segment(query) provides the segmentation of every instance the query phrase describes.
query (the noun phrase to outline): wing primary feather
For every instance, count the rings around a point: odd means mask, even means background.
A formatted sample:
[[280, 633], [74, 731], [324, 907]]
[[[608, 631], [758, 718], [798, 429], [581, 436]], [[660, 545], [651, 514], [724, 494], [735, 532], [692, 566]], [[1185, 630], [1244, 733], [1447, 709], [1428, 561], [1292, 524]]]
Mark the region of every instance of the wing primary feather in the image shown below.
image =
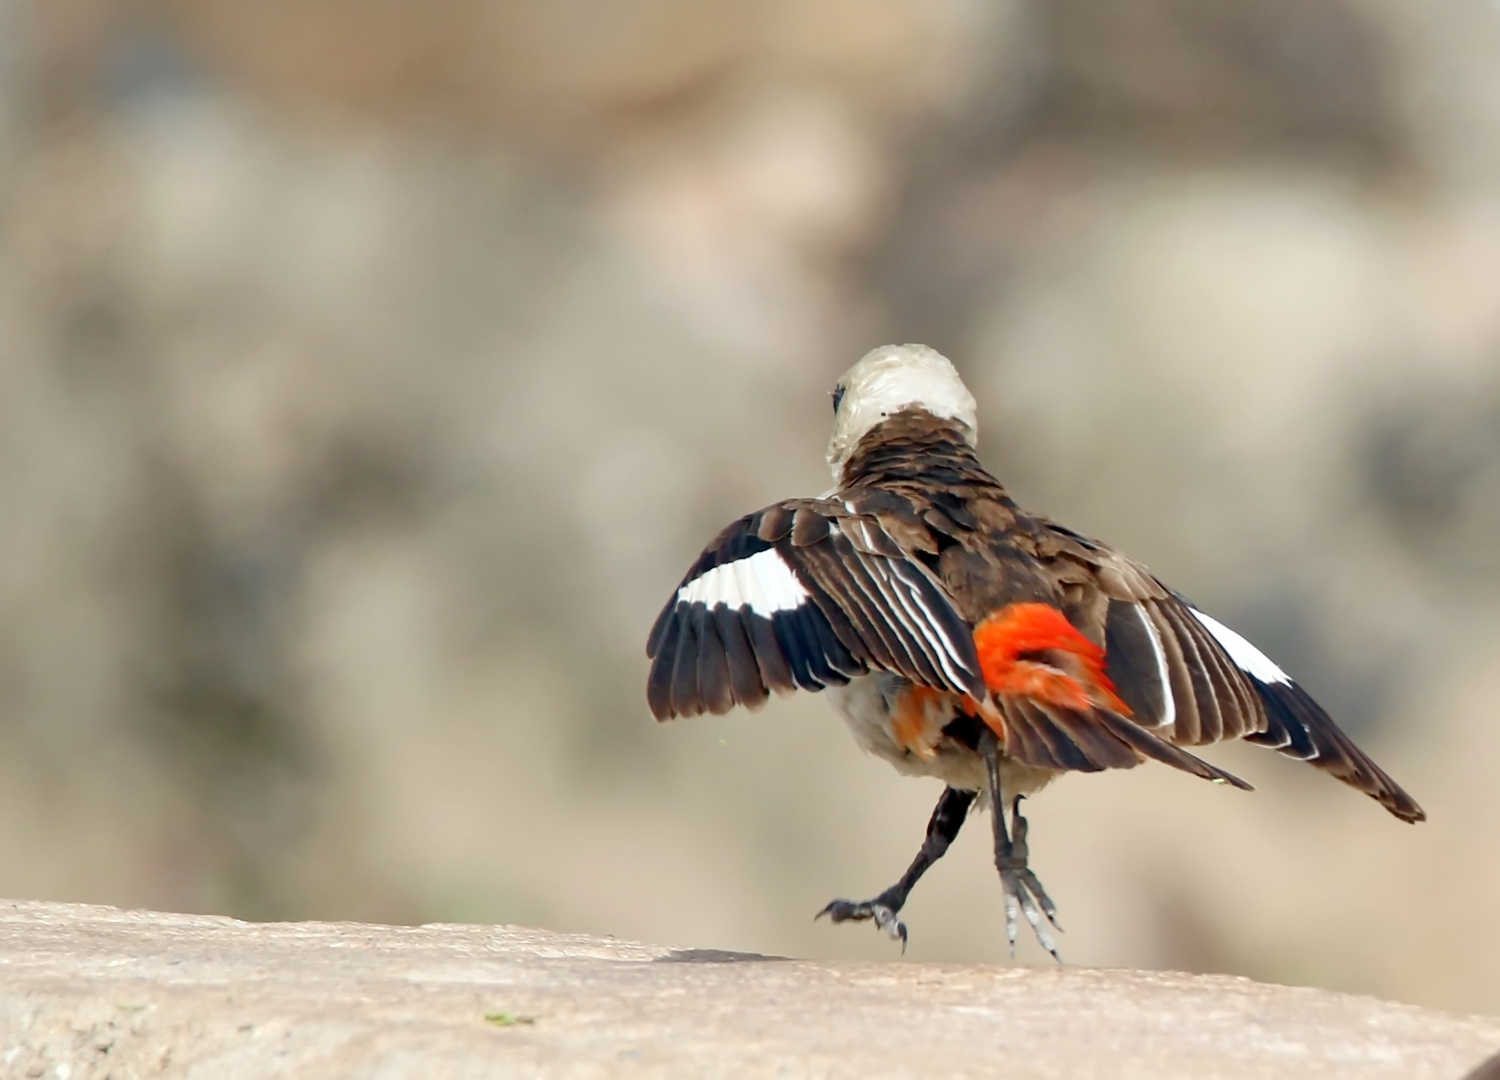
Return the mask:
[[827, 686], [847, 684], [852, 673], [859, 673], [857, 662], [844, 649], [822, 612], [815, 604], [809, 603], [793, 615], [800, 625], [802, 637], [809, 642], [811, 649], [812, 670], [820, 682]]
[[1213, 687], [1221, 719], [1220, 739], [1237, 738], [1259, 726], [1260, 711], [1250, 703], [1253, 698], [1246, 675], [1227, 653], [1221, 643], [1185, 608], [1176, 608], [1173, 615], [1184, 633], [1190, 633]]
[[844, 644], [833, 625], [822, 610], [818, 609], [815, 617], [810, 620], [816, 631], [821, 648], [821, 653], [834, 676], [842, 676], [841, 682], [866, 673], [868, 669]]
[[1238, 738], [1259, 728], [1262, 724], [1261, 711], [1245, 675], [1222, 650], [1213, 650], [1215, 665], [1215, 677], [1220, 687], [1219, 703], [1223, 722], [1223, 739]]
[[1143, 603], [1114, 599], [1109, 602], [1106, 614], [1105, 636], [1107, 672], [1122, 697], [1130, 704], [1134, 717], [1145, 726], [1171, 730], [1175, 728], [1176, 712], [1166, 654], [1155, 626]]
[[672, 706], [674, 669], [681, 630], [681, 621], [675, 603], [664, 612], [659, 624], [662, 628], [648, 680], [647, 693], [648, 703], [653, 714], [659, 721], [671, 718], [675, 713]]
[[734, 704], [727, 653], [719, 633], [717, 616], [705, 609], [704, 617], [698, 624], [699, 638], [698, 682], [700, 697], [707, 712], [716, 715], [721, 715], [729, 710]]
[[762, 616], [751, 614], [743, 617], [747, 635], [752, 646], [764, 686], [780, 694], [789, 693], [796, 689], [797, 684], [792, 668], [775, 632], [772, 619]]
[[655, 621], [648, 637], [646, 653], [648, 657], [654, 659], [660, 654], [661, 648], [669, 626], [675, 617], [678, 601], [674, 592], [673, 598], [665, 605]]
[[1264, 695], [1268, 705], [1268, 724], [1266, 732], [1246, 736], [1246, 740], [1275, 749], [1285, 756], [1308, 762], [1317, 756], [1317, 749], [1306, 726], [1299, 722], [1266, 691]]
[[1164, 704], [1159, 726], [1175, 730], [1176, 718], [1176, 698], [1172, 688], [1166, 653], [1160, 634], [1153, 620], [1142, 605], [1136, 604], [1131, 606], [1137, 620], [1145, 629], [1151, 645], [1153, 658], [1156, 666], [1159, 689]]
[[734, 699], [752, 710], [759, 709], [767, 700], [768, 692], [761, 680], [760, 670], [741, 615], [737, 612], [721, 606], [714, 613], [719, 635], [724, 645], [730, 683]]
[[[833, 667], [847, 674], [862, 674], [868, 670], [867, 660], [873, 660], [878, 666], [886, 666], [879, 639], [874, 636], [860, 601], [860, 594], [830, 542], [799, 549], [783, 550], [782, 554], [794, 567], [798, 579], [809, 592], [811, 603], [826, 623], [831, 640], [825, 642], [825, 652]], [[820, 637], [824, 628], [819, 624]]]
[[703, 710], [698, 693], [698, 662], [699, 624], [707, 612], [701, 602], [683, 605], [681, 611], [681, 634], [676, 652], [672, 684], [672, 702], [674, 711], [681, 716], [692, 716], [700, 714]]
[[1191, 681], [1193, 697], [1198, 712], [1200, 729], [1194, 744], [1205, 744], [1218, 741], [1222, 735], [1223, 725], [1210, 675], [1209, 661], [1205, 659], [1190, 628], [1186, 626], [1178, 612], [1169, 604], [1158, 609], [1171, 626], [1184, 657], [1186, 670]]
[[1193, 745], [1202, 742], [1202, 728], [1192, 679], [1189, 673], [1190, 662], [1176, 631], [1159, 605], [1153, 605], [1150, 614], [1158, 631], [1158, 637], [1167, 656], [1173, 694], [1176, 705], [1176, 723], [1172, 738], [1175, 743]]
[[818, 598], [820, 609], [839, 645], [857, 667], [857, 672], [852, 670], [848, 673], [867, 673], [869, 666], [867, 662], [869, 653], [865, 646], [855, 622], [847, 610], [823, 594]]
[[823, 690], [828, 683], [821, 676], [829, 673], [816, 646], [816, 638], [809, 631], [800, 612], [779, 612], [772, 620], [773, 629], [787, 657], [798, 687], [805, 690], [814, 691]]
[[[1284, 675], [1270, 683], [1253, 677], [1255, 688], [1267, 705], [1268, 712], [1293, 735], [1293, 743], [1283, 753], [1302, 758], [1375, 799], [1394, 815], [1407, 822], [1425, 821], [1425, 812], [1418, 803], [1355, 744], [1302, 688]], [[1298, 747], [1305, 742], [1315, 748], [1311, 756], [1305, 756]]]

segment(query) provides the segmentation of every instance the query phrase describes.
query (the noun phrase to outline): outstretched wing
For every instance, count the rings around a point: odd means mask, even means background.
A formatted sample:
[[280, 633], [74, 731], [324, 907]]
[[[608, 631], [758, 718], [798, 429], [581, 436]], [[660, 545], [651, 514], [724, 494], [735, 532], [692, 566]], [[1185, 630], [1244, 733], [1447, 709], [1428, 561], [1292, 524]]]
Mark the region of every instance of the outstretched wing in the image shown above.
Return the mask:
[[1426, 820], [1422, 807], [1349, 738], [1311, 696], [1257, 648], [1238, 633], [1188, 604], [1188, 613], [1207, 628], [1256, 693], [1265, 710], [1265, 727], [1244, 736], [1246, 741], [1273, 748], [1288, 756], [1305, 760], [1377, 800], [1397, 817], [1410, 822]]
[[647, 699], [656, 718], [725, 712], [737, 704], [758, 708], [772, 691], [820, 690], [876, 669], [889, 670], [929, 687], [983, 698], [985, 689], [969, 625], [955, 610], [943, 586], [923, 564], [909, 558], [873, 516], [854, 513], [840, 501], [803, 499], [781, 502], [733, 523], [702, 553], [656, 621], [646, 651], [652, 660]]
[[1097, 628], [1101, 620], [1108, 674], [1136, 721], [1180, 745], [1199, 745], [1239, 737], [1311, 763], [1374, 798], [1396, 816], [1407, 821], [1423, 820], [1426, 814], [1416, 802], [1336, 725], [1311, 696], [1247, 639], [1164, 586], [1143, 567], [1103, 545], [1048, 523], [1056, 544], [1050, 552], [1063, 578], [1085, 586], [1077, 591], [1093, 600], [1079, 616]]

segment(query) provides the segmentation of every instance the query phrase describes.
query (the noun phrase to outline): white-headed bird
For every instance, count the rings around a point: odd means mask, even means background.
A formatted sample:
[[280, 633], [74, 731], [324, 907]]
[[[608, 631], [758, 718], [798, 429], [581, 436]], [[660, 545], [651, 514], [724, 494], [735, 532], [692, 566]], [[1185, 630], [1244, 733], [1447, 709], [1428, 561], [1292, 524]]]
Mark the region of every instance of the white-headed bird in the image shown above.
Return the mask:
[[822, 909], [834, 922], [869, 920], [905, 944], [907, 929], [898, 916], [914, 884], [954, 840], [975, 800], [993, 810], [994, 856], [1004, 892], [1007, 934], [1014, 951], [1019, 913], [1055, 957], [1055, 907], [1028, 864], [1027, 827], [1018, 803], [1062, 772], [1130, 768], [1150, 758], [1206, 779], [1247, 789], [1250, 785], [1184, 749], [1238, 737], [1309, 762], [1369, 795], [1404, 822], [1422, 821], [1426, 814], [1281, 668], [1239, 634], [1195, 607], [1132, 558], [1018, 506], [976, 457], [976, 403], [948, 359], [922, 345], [876, 348], [846, 372], [833, 390], [834, 428], [828, 455], [837, 486], [825, 497], [782, 501], [731, 523], [695, 562], [650, 631], [648, 701], [657, 719], [761, 707], [771, 692], [826, 691], [861, 746], [908, 774], [937, 777], [946, 783], [917, 856], [897, 883], [868, 901], [835, 900]]

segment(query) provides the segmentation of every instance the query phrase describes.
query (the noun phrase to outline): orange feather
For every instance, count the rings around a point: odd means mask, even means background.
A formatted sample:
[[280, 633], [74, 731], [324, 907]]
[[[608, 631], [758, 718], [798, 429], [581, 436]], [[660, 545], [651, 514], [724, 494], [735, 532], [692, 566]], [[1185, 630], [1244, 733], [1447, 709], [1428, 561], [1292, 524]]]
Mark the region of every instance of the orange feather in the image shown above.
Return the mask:
[[1129, 717], [1131, 711], [1119, 697], [1105, 670], [1105, 650], [1082, 634], [1059, 610], [1042, 602], [1013, 603], [983, 620], [973, 633], [985, 683], [994, 693], [1024, 696], [1045, 703], [1081, 711], [1102, 707]]

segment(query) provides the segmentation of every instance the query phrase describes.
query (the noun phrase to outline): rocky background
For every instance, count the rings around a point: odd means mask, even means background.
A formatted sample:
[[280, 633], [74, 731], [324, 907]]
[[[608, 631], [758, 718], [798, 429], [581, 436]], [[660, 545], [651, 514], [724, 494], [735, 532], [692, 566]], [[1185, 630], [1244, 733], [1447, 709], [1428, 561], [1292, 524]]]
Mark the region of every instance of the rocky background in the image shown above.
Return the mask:
[[[1500, 1011], [1500, 784], [1500, 7], [1491, 0], [943, 0], [259, 0], [0, 0], [0, 894], [273, 918], [505, 922], [705, 947], [818, 957], [895, 958], [871, 931], [811, 922], [825, 900], [884, 888], [912, 855], [937, 790], [862, 756], [816, 697], [660, 727], [645, 710], [643, 641], [650, 621], [704, 541], [731, 517], [776, 498], [823, 489], [828, 386], [868, 347], [922, 340], [953, 356], [980, 398], [983, 456], [1026, 504], [1122, 546], [1285, 664], [1428, 808], [1432, 821], [1409, 828], [1322, 775], [1249, 746], [1211, 753], [1261, 788], [1248, 796], [1156, 769], [1064, 780], [1031, 805], [1034, 863], [1061, 905], [1068, 961], [1219, 972], [1360, 991], [1447, 1009]], [[1001, 900], [979, 828], [921, 886], [908, 909], [912, 959], [1002, 960]]]

